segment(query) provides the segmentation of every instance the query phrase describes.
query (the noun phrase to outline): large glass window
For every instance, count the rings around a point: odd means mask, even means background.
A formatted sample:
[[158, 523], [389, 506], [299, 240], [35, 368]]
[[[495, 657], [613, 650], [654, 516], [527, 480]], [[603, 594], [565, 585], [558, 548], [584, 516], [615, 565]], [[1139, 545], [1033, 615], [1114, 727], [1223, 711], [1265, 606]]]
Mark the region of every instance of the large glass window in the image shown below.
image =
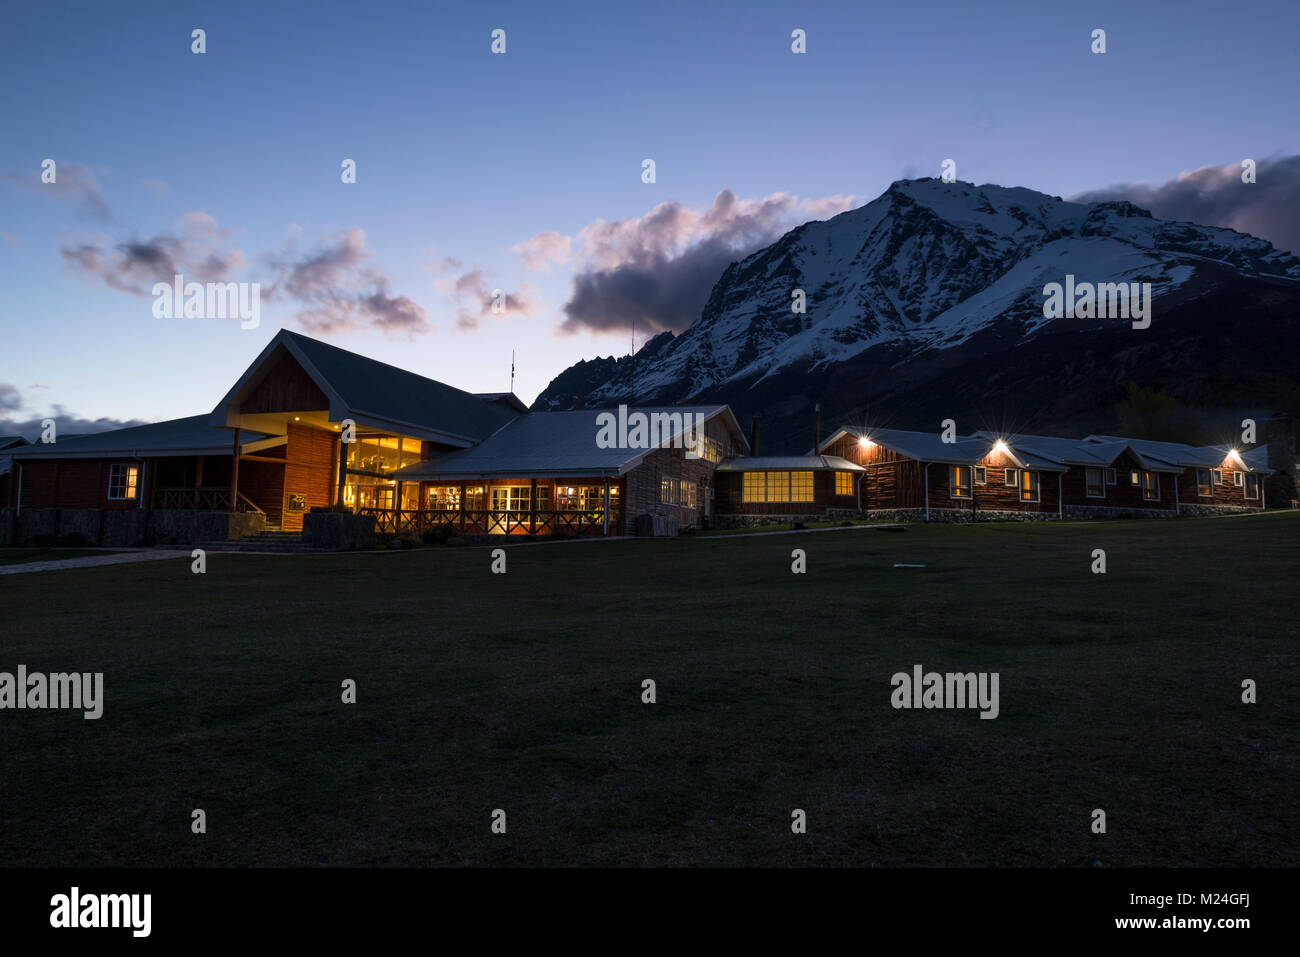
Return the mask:
[[491, 486], [491, 511], [530, 511], [530, 485], [522, 486]]
[[421, 441], [414, 439], [387, 436], [358, 434], [354, 442], [348, 444], [347, 465], [348, 469], [382, 474], [419, 461], [421, 453]]
[[1144, 471], [1142, 474], [1142, 495], [1144, 500], [1149, 501], [1159, 500], [1160, 496], [1159, 479], [1158, 474], [1150, 471]]
[[1087, 497], [1098, 498], [1104, 498], [1105, 494], [1104, 469], [1100, 468], [1085, 468], [1086, 486], [1086, 493]]
[[814, 502], [814, 473], [810, 471], [790, 473], [790, 502]]
[[747, 503], [761, 503], [766, 501], [765, 480], [763, 472], [744, 472], [743, 477], [743, 501]]
[[837, 496], [850, 496], [854, 494], [853, 489], [853, 473], [841, 471], [835, 472], [836, 490]]

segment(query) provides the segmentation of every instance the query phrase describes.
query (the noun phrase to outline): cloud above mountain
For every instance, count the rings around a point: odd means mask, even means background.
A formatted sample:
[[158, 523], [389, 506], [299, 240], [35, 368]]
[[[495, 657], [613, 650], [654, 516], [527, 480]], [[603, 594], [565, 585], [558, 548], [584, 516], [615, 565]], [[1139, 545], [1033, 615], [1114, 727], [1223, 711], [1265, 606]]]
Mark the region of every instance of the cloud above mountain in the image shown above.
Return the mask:
[[675, 201], [662, 202], [641, 217], [610, 221], [597, 219], [571, 237], [554, 232], [543, 233], [513, 247], [530, 269], [541, 270], [553, 263], [576, 262], [561, 332], [569, 333], [591, 331], [604, 333], [682, 331], [699, 315], [713, 285], [728, 265], [767, 245], [793, 227], [808, 220], [828, 218], [853, 207], [858, 199], [850, 194], [803, 200], [781, 191], [759, 199], [740, 199], [730, 190], [722, 190], [708, 209], [695, 209]]
[[1257, 161], [1255, 183], [1243, 183], [1241, 164], [1204, 167], [1183, 173], [1163, 183], [1153, 184], [1138, 182], [1114, 185], [1069, 197], [1074, 202], [1094, 202], [1123, 199], [1147, 209], [1157, 218], [1193, 222], [1201, 225], [1227, 227], [1267, 240], [1278, 249], [1300, 255], [1300, 218], [1295, 213], [1300, 207], [1300, 156], [1288, 156]]

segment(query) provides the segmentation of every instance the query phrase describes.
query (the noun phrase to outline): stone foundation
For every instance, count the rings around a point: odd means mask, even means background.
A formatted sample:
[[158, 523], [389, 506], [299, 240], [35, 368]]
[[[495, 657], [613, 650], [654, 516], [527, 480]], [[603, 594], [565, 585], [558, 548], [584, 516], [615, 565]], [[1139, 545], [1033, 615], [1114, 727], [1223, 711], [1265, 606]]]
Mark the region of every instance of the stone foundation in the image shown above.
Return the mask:
[[61, 509], [25, 508], [15, 516], [15, 509], [0, 509], [0, 545], [34, 544], [46, 541], [60, 544], [111, 547], [135, 547], [156, 545], [191, 545], [201, 542], [226, 540], [257, 535], [264, 529], [265, 519], [261, 514], [173, 510], [127, 509]]

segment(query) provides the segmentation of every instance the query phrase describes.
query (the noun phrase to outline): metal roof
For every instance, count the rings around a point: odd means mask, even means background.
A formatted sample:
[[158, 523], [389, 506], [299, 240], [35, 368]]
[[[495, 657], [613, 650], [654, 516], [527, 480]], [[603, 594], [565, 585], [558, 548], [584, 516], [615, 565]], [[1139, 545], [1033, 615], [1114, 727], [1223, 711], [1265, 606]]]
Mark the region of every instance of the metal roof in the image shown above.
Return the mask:
[[717, 466], [716, 471], [723, 472], [770, 471], [774, 470], [787, 471], [801, 470], [826, 471], [843, 471], [866, 472], [865, 468], [841, 457], [824, 455], [810, 455], [806, 456], [768, 456], [728, 458]]
[[[866, 439], [916, 461], [963, 465], [980, 464], [989, 454], [996, 439], [978, 433], [968, 436], [957, 436], [954, 443], [944, 442], [939, 433], [859, 427], [842, 427], [821, 443], [823, 448], [844, 434]], [[1034, 457], [1032, 462], [1022, 462], [1022, 466], [1052, 470], [1062, 470], [1062, 466], [1048, 460]]]
[[[49, 444], [39, 443], [11, 450], [12, 458], [17, 461], [40, 458], [78, 458], [114, 456], [145, 457], [191, 455], [232, 455], [234, 434], [229, 428], [211, 426], [209, 415], [200, 415], [92, 434], [61, 437]], [[260, 433], [246, 432], [241, 434], [241, 449], [247, 453], [284, 443], [284, 437], [270, 437]]]
[[488, 437], [518, 415], [505, 402], [487, 399], [428, 378], [282, 328], [214, 410], [211, 417], [214, 424], [232, 426], [238, 423], [238, 405], [251, 393], [284, 354], [292, 356], [330, 401], [329, 415], [335, 422], [350, 417], [356, 421], [391, 431], [454, 445], [471, 445]]
[[[651, 449], [623, 448], [599, 448], [596, 439], [600, 430], [597, 417], [603, 413], [617, 415], [617, 411], [592, 409], [561, 412], [537, 412], [519, 416], [481, 444], [406, 467], [392, 474], [408, 481], [540, 476], [618, 476], [638, 464]], [[707, 420], [724, 413], [733, 431], [743, 436], [728, 405], [711, 406], [639, 407], [629, 409], [627, 413], [701, 413]], [[669, 434], [668, 442], [684, 430], [678, 429]]]
[[[1226, 444], [1195, 446], [1179, 443], [1142, 439], [1129, 439], [1121, 437], [1104, 435], [1089, 435], [1084, 442], [1125, 442], [1143, 458], [1168, 463], [1177, 466], [1203, 468], [1219, 468], [1231, 452], [1236, 451], [1248, 471], [1269, 471], [1265, 459], [1262, 463], [1257, 456], [1246, 458], [1250, 453], [1243, 453]], [[1259, 446], [1255, 451], [1264, 450], [1267, 446]]]

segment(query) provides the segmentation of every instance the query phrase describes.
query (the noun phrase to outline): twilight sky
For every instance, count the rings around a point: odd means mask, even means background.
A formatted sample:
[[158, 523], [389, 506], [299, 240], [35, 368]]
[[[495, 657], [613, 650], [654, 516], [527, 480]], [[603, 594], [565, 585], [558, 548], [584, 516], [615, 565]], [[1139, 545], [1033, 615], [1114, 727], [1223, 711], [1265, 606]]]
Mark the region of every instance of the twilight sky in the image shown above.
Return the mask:
[[[723, 2], [453, 4], [422, 2], [7, 4], [0, 14], [0, 332], [0, 434], [57, 413], [63, 434], [208, 411], [282, 325], [475, 392], [507, 389], [511, 349], [517, 352], [516, 392], [529, 403], [551, 378], [578, 359], [626, 352], [656, 330], [688, 326], [723, 268], [794, 226], [873, 200], [896, 178], [938, 175], [941, 161], [954, 158], [960, 180], [1030, 187], [1056, 196], [1129, 197], [1158, 215], [1236, 227], [1300, 253], [1298, 128], [1300, 3], [1276, 0], [1243, 6], [1205, 2], [1056, 4], [940, 2], [906, 4]], [[154, 318], [149, 287], [179, 271], [190, 281], [235, 280], [262, 284], [261, 327], [242, 330], [236, 320]], [[1260, 162], [1259, 190], [1231, 189], [1243, 157]], [[1106, 29], [1107, 53], [1090, 52], [1092, 29]], [[807, 54], [791, 53], [793, 29], [806, 30]], [[41, 183], [43, 159], [57, 161], [57, 183]], [[506, 54], [491, 53], [493, 29], [506, 30]], [[205, 29], [207, 53], [191, 53], [193, 29]], [[343, 160], [356, 160], [356, 183], [340, 182]], [[643, 159], [655, 160], [657, 182], [642, 183]], [[503, 315], [487, 308], [494, 289], [505, 292]]]

